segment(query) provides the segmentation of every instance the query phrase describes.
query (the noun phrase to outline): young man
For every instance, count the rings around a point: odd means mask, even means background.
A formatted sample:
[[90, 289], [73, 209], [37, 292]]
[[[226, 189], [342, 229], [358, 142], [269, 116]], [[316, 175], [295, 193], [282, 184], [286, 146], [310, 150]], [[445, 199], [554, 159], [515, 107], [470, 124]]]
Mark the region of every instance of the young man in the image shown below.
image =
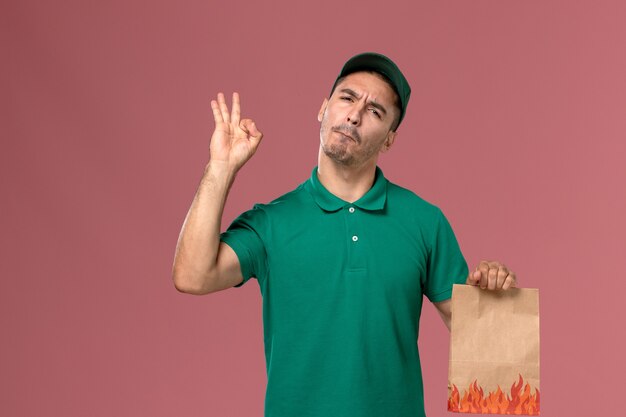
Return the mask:
[[364, 53], [347, 60], [334, 85], [329, 98], [323, 101], [317, 119], [321, 122], [319, 160], [309, 179], [292, 191], [267, 204], [258, 204], [237, 218], [226, 231], [220, 235], [220, 221], [228, 192], [237, 172], [255, 152], [263, 136], [251, 119], [240, 120], [239, 95], [234, 94], [230, 113], [222, 93], [211, 104], [216, 125], [210, 144], [211, 157], [181, 231], [172, 272], [177, 290], [194, 294], [205, 294], [244, 284], [251, 277], [257, 278], [263, 298], [264, 339], [268, 380], [265, 405], [265, 417], [289, 417], [294, 416], [415, 417], [424, 415], [422, 380], [417, 340], [423, 294], [436, 306], [449, 329], [450, 323], [450, 300], [453, 283], [467, 283], [489, 289], [507, 289], [516, 284], [515, 274], [499, 262], [481, 262], [471, 275], [453, 232], [441, 210], [407, 190], [388, 181], [377, 166], [378, 155], [392, 147], [410, 96], [410, 85], [396, 65], [382, 54]]

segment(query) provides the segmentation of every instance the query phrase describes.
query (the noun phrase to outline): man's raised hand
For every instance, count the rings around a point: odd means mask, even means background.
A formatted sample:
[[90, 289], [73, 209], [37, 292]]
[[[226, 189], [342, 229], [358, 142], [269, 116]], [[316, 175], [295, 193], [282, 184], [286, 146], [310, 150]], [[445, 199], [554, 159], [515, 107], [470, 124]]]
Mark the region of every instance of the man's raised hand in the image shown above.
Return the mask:
[[257, 128], [253, 120], [249, 119], [240, 119], [240, 107], [239, 94], [234, 92], [232, 102], [232, 111], [229, 113], [223, 93], [218, 94], [217, 100], [211, 100], [211, 106], [215, 122], [215, 129], [211, 139], [210, 146], [211, 162], [222, 162], [227, 164], [227, 166], [237, 171], [246, 163], [255, 152], [263, 136], [263, 135]]

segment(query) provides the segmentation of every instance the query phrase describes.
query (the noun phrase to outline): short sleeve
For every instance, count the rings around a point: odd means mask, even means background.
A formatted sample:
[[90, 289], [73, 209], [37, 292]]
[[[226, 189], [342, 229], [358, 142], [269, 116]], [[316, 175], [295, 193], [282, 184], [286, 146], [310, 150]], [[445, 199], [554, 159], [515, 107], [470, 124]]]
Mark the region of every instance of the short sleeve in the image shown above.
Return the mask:
[[260, 280], [265, 278], [267, 271], [267, 257], [265, 243], [269, 229], [267, 225], [267, 215], [261, 206], [257, 204], [250, 210], [243, 213], [233, 221], [226, 231], [220, 235], [220, 240], [230, 246], [237, 255], [240, 265], [243, 278], [243, 282], [233, 287], [239, 287], [246, 283], [250, 277], [254, 277]]
[[441, 211], [437, 208], [437, 217], [428, 257], [426, 278], [424, 285], [424, 293], [432, 303], [446, 300], [451, 298], [453, 284], [462, 284], [466, 282], [468, 271], [467, 263], [461, 251], [458, 243], [450, 224]]

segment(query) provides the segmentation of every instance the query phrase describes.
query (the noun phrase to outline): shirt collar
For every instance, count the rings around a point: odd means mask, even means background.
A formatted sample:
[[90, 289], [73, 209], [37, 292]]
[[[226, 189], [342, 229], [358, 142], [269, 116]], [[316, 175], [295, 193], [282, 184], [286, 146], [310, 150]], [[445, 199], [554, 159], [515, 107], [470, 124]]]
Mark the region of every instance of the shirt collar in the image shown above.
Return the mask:
[[350, 203], [337, 197], [326, 189], [319, 180], [317, 173], [317, 166], [314, 167], [310, 178], [307, 182], [307, 187], [310, 193], [313, 197], [315, 201], [323, 210], [331, 212], [339, 210], [344, 207], [352, 205], [367, 210], [382, 210], [385, 205], [387, 193], [387, 180], [384, 176], [381, 169], [377, 166], [376, 169], [374, 182], [371, 188], [358, 200], [353, 203]]

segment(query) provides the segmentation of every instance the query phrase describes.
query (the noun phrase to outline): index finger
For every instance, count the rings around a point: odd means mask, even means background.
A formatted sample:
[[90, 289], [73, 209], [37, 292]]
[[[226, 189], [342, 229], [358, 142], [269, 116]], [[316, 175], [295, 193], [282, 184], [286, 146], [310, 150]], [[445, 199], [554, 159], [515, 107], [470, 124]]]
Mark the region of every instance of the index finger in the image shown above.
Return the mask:
[[474, 271], [469, 273], [468, 276], [467, 281], [466, 281], [468, 285], [478, 286], [480, 281], [481, 272], [477, 269]]
[[483, 289], [487, 288], [488, 284], [488, 279], [490, 266], [489, 262], [481, 261], [478, 267], [479, 272], [480, 271], [481, 275], [479, 279], [479, 284], [482, 289]]

